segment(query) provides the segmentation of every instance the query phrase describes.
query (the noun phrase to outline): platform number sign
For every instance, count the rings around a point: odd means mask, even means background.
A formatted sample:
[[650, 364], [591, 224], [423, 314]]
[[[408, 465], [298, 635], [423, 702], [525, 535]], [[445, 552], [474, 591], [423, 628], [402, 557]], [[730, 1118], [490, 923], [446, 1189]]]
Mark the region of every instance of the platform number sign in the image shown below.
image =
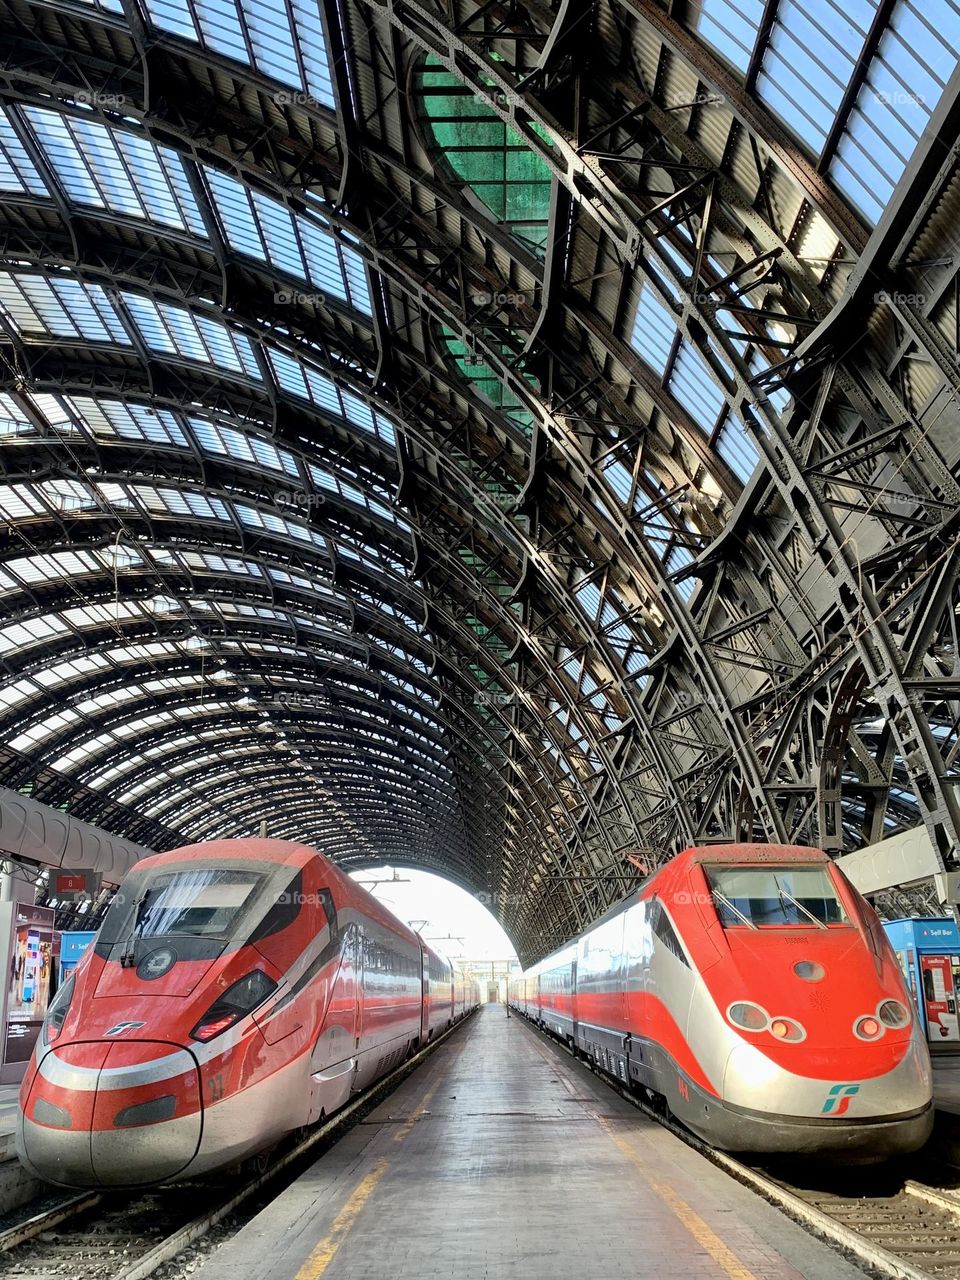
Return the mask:
[[831, 1087], [822, 1107], [822, 1114], [842, 1115], [847, 1112], [851, 1098], [860, 1092], [860, 1086], [856, 1084], [848, 1084], [840, 1083]]

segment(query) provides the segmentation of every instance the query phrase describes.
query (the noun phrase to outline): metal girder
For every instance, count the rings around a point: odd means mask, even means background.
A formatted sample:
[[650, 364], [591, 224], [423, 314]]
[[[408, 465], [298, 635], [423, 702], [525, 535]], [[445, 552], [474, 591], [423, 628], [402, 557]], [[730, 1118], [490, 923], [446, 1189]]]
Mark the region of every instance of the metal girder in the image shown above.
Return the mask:
[[[753, 97], [681, 24], [682, 12], [635, 0], [610, 6], [510, 6], [509, 12], [458, 0], [366, 4], [374, 18], [358, 40], [337, 0], [324, 0], [325, 34], [340, 49], [338, 110], [280, 101], [282, 90], [260, 72], [154, 30], [141, 17], [8, 0], [0, 25], [12, 37], [0, 61], [0, 95], [131, 130], [184, 153], [208, 244], [72, 205], [33, 146], [52, 201], [27, 200], [6, 228], [5, 255], [36, 262], [54, 249], [59, 268], [230, 315], [254, 337], [315, 362], [398, 423], [397, 498], [414, 518], [413, 576], [403, 589], [381, 581], [382, 598], [414, 603], [429, 635], [431, 681], [460, 752], [461, 812], [511, 777], [520, 788], [498, 817], [504, 843], [474, 863], [490, 889], [512, 895], [506, 915], [528, 957], [584, 923], [616, 895], [603, 880], [633, 843], [669, 850], [689, 838], [822, 838], [832, 849], [915, 816], [892, 792], [911, 786], [947, 857], [955, 835], [952, 792], [960, 726], [946, 653], [955, 641], [955, 460], [936, 425], [957, 390], [947, 270], [936, 276], [925, 305], [891, 302], [895, 338], [888, 342], [866, 306], [868, 358], [841, 355], [834, 340], [874, 268], [883, 288], [914, 276], [915, 250], [945, 201], [954, 158], [910, 178], [897, 198], [899, 276], [862, 225]], [[537, 153], [555, 177], [554, 248], [543, 265], [463, 191], [429, 168], [419, 124], [408, 112], [411, 67], [427, 48]], [[273, 378], [256, 387], [156, 357], [44, 349], [8, 331], [5, 349], [38, 392], [105, 391], [242, 415], [295, 444], [352, 453], [371, 483], [394, 472], [379, 445], [349, 444], [349, 428], [286, 395]], [[271, 314], [272, 269], [243, 260], [227, 245], [205, 191], [204, 164], [234, 175], [292, 210], [358, 238], [375, 272], [373, 319], [330, 305]], [[743, 492], [672, 385], [682, 352], [696, 352], [723, 398], [717, 433], [737, 415], [749, 425], [764, 462]], [[478, 355], [532, 417], [528, 438], [476, 395], [445, 353], [441, 324]], [[678, 328], [661, 382], [630, 344], [630, 319], [641, 289], [653, 291]], [[166, 464], [202, 487], [271, 492], [235, 463], [195, 458]], [[806, 220], [817, 214], [840, 236], [822, 273], [798, 251]], [[528, 291], [532, 302], [486, 317], [470, 299], [499, 280]], [[126, 94], [126, 112], [67, 102], [73, 85]], [[615, 507], [600, 473], [612, 458], [628, 471], [630, 496]], [[31, 533], [49, 547], [83, 526], [54, 513]], [[681, 61], [697, 102], [682, 102], [659, 71], [668, 58]], [[485, 671], [511, 701], [476, 714], [468, 690], [482, 690]], [[335, 587], [366, 579], [329, 546]], [[122, 473], [131, 454], [98, 440], [93, 456]], [[350, 625], [390, 633], [355, 594]], [[849, 256], [865, 249], [865, 264], [840, 308]], [[700, 121], [710, 111], [728, 133], [722, 156]], [[257, 801], [218, 782], [242, 822]], [[640, 41], [648, 57], [662, 40], [656, 76], [640, 73]], [[788, 415], [769, 399], [785, 381], [796, 399]], [[472, 834], [488, 850], [489, 828], [470, 817]], [[735, 159], [753, 153], [756, 183]], [[586, 745], [562, 740], [567, 719]], [[207, 65], [218, 76], [191, 97]], [[576, 42], [585, 21], [596, 38]]]

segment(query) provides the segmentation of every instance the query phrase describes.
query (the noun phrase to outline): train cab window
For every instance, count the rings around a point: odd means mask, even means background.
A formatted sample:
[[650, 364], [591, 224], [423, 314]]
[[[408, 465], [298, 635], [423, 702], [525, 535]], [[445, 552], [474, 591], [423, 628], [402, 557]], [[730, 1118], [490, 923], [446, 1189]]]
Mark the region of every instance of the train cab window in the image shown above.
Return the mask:
[[848, 924], [847, 918], [826, 868], [821, 865], [703, 866], [721, 924], [726, 928], [760, 928], [775, 927], [820, 928]]
[[674, 955], [684, 964], [690, 965], [674, 929], [659, 899], [653, 899], [650, 910], [650, 926], [655, 937]]
[[139, 938], [154, 936], [184, 936], [226, 938], [239, 915], [256, 894], [264, 879], [262, 875], [247, 870], [208, 866], [175, 871], [158, 870], [144, 885], [133, 907], [132, 934]]
[[279, 891], [269, 909], [251, 935], [249, 942], [255, 943], [287, 928], [294, 922], [300, 912], [303, 899], [303, 886], [302, 871], [298, 871], [285, 888]]

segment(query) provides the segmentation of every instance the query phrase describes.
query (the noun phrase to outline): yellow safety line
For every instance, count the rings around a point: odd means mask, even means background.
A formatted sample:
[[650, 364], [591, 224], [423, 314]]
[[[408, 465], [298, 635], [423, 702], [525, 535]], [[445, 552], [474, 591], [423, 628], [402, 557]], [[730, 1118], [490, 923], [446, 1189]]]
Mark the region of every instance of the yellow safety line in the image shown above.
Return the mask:
[[[757, 1280], [756, 1276], [751, 1272], [684, 1199], [668, 1184], [659, 1181], [650, 1176], [643, 1161], [627, 1140], [613, 1129], [605, 1118], [594, 1112], [594, 1117], [615, 1144], [636, 1166], [650, 1187], [668, 1206], [682, 1224], [732, 1280]], [[533, 1047], [550, 1067], [557, 1072], [562, 1084], [566, 1084], [565, 1073], [560, 1065], [533, 1041]]]
[[755, 1276], [673, 1187], [652, 1177], [647, 1170], [640, 1156], [623, 1136], [615, 1132], [604, 1117], [596, 1116], [597, 1120], [615, 1144], [634, 1164], [650, 1187], [665, 1203], [681, 1223], [707, 1252], [731, 1280], [756, 1280]]
[[[389, 1157], [382, 1157], [361, 1181], [334, 1220], [328, 1232], [317, 1245], [296, 1274], [294, 1280], [318, 1280], [323, 1276], [366, 1202], [386, 1172], [389, 1165]], [[424, 1112], [441, 1082], [442, 1076], [429, 1089], [418, 1106], [393, 1135], [393, 1141], [398, 1142], [408, 1135], [414, 1125]]]

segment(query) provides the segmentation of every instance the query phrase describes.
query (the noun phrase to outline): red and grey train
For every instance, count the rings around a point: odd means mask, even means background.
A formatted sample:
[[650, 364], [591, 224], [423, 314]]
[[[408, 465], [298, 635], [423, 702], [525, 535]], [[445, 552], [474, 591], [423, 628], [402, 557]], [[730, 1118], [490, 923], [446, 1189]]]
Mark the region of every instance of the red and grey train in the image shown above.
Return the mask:
[[289, 1133], [329, 1115], [479, 1003], [477, 986], [320, 853], [297, 843], [250, 839], [202, 843], [143, 859], [121, 884], [91, 948], [52, 1002], [21, 1088], [16, 1148], [24, 1166], [48, 1181], [67, 1186], [134, 1186], [197, 1177], [261, 1154]]
[[897, 962], [875, 912], [822, 851], [809, 848], [753, 844], [690, 848], [670, 861], [583, 934], [524, 974], [510, 986], [513, 1007], [571, 1044], [616, 1078], [661, 1096], [678, 1119], [713, 1145], [735, 1152], [788, 1152], [872, 1161], [914, 1151], [926, 1141], [933, 1124], [931, 1067], [928, 1052]]

